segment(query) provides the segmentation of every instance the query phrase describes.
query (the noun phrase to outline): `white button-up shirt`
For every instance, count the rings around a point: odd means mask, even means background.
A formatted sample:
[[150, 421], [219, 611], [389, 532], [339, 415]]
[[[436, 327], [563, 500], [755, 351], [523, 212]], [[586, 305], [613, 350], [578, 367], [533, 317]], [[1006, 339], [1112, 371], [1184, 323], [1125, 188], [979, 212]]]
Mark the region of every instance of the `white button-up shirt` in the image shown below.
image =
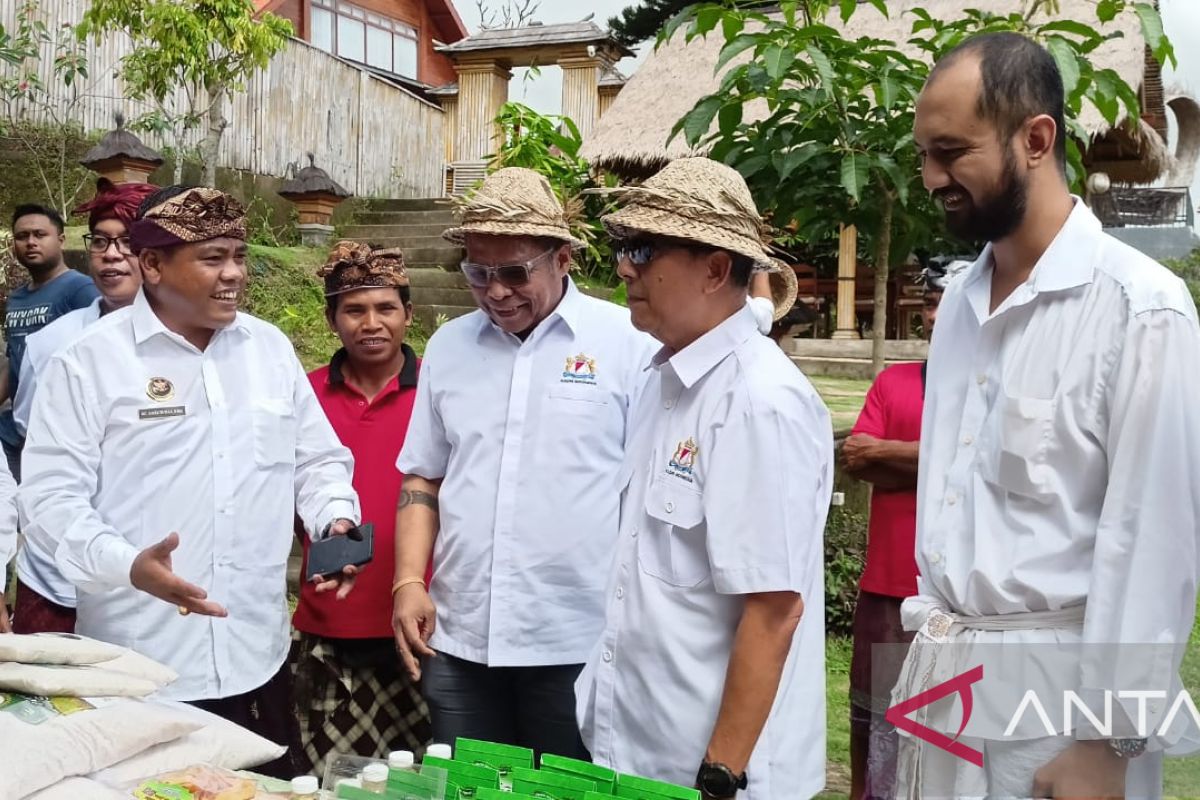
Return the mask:
[[522, 341], [496, 327], [480, 310], [444, 324], [428, 342], [409, 430], [396, 466], [402, 473], [443, 480], [439, 492], [440, 528], [435, 545], [431, 596], [437, 609], [437, 626], [430, 646], [455, 657], [491, 666], [535, 666], [582, 663], [600, 632], [604, 611], [603, 590], [618, 529], [618, 478], [626, 444], [626, 419], [655, 346], [651, 338], [633, 329], [626, 309], [583, 295], [570, 281], [558, 307]]
[[[78, 337], [81, 331], [101, 317], [101, 299], [98, 298], [89, 305], [58, 318], [26, 338], [25, 351], [20, 370], [18, 388], [13, 403], [14, 422], [21, 436], [26, 435], [30, 412], [39, 374], [52, 355]], [[74, 607], [76, 603], [74, 586], [61, 575], [54, 560], [54, 552], [45, 552], [40, 545], [44, 540], [26, 533], [16, 559], [16, 572], [21, 582], [42, 596], [61, 606]]]
[[[963, 615], [991, 615], [1087, 606], [1082, 632], [1062, 631], [1058, 638], [1093, 643], [1186, 643], [1192, 628], [1198, 573], [1197, 531], [1200, 527], [1200, 339], [1195, 308], [1183, 281], [1146, 256], [1102, 232], [1100, 223], [1078, 199], [1073, 211], [1026, 281], [991, 313], [992, 248], [948, 288], [940, 306], [928, 366], [919, 467], [917, 550], [919, 596], [905, 603], [913, 611], [931, 602]], [[1085, 665], [1079, 682], [1084, 691], [1115, 689], [1108, 664]], [[979, 643], [1029, 641], [1031, 631], [971, 633]], [[1159, 660], [1147, 685], [1167, 688], [1171, 664]]]
[[704, 755], [718, 714], [727, 669], [747, 593], [796, 591], [805, 602], [771, 713], [748, 765], [749, 787], [744, 796], [756, 800], [809, 797], [822, 789], [825, 779], [825, 696], [823, 590], [823, 533], [832, 487], [832, 429], [827, 409], [811, 385], [774, 343], [758, 334], [752, 310], [745, 308], [678, 353], [660, 352], [637, 410], [626, 467], [617, 560], [608, 585], [605, 628], [575, 688], [582, 739], [597, 762], [624, 771], [691, 786]]
[[[181, 677], [162, 693], [168, 699], [190, 700], [226, 697], [257, 689], [277, 672], [287, 653], [286, 563], [292, 542], [294, 509], [309, 531], [320, 531], [337, 517], [358, 521], [358, 502], [351, 484], [352, 456], [337, 440], [285, 335], [269, 324], [242, 313], [201, 351], [165, 327], [140, 293], [132, 306], [106, 315], [50, 359], [40, 376], [24, 452], [20, 504], [31, 531], [78, 589], [78, 633], [127, 646], [171, 666]], [[129, 571], [137, 552], [177, 531], [182, 543], [172, 555], [174, 573], [206, 590], [210, 599], [225, 606], [229, 617], [180, 616], [176, 607], [132, 588]]]

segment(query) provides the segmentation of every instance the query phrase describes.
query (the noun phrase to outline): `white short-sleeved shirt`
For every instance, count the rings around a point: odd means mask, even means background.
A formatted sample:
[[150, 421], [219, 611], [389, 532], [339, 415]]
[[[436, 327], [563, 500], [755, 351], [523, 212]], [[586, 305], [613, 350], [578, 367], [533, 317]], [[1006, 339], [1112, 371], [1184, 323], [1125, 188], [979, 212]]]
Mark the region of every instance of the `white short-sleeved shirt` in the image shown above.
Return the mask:
[[682, 351], [659, 353], [638, 406], [626, 465], [617, 560], [606, 590], [606, 625], [575, 688], [583, 740], [598, 763], [623, 771], [691, 786], [714, 727], [745, 594], [775, 591], [799, 592], [805, 604], [772, 711], [749, 763], [747, 799], [807, 797], [821, 790], [825, 779], [825, 697], [823, 587], [823, 533], [832, 487], [832, 428], [827, 410], [812, 386], [775, 344], [758, 333], [752, 310], [744, 308]]
[[626, 418], [656, 344], [632, 327], [627, 309], [584, 295], [568, 280], [565, 295], [555, 310], [523, 341], [495, 327], [482, 311], [474, 312], [443, 325], [428, 342], [412, 418], [396, 467], [403, 473], [444, 480], [439, 490], [440, 529], [435, 546], [431, 596], [437, 609], [437, 626], [430, 646], [452, 656], [492, 666], [532, 666], [583, 663], [600, 631], [604, 613], [603, 590], [617, 535], [619, 474], [627, 436]]
[[[17, 494], [26, 529], [78, 589], [76, 630], [83, 635], [129, 647], [172, 667], [180, 677], [160, 693], [166, 699], [190, 700], [228, 697], [259, 688], [279, 670], [289, 649], [289, 617], [286, 602], [286, 566], [297, 512], [311, 533], [342, 517], [358, 521], [358, 500], [351, 484], [353, 458], [336, 437], [287, 338], [276, 327], [243, 313], [216, 334], [203, 352], [163, 325], [141, 293], [132, 305], [105, 316], [52, 356], [40, 375], [23, 456], [24, 479]], [[138, 552], [175, 531], [181, 544], [172, 555], [174, 573], [201, 587], [228, 610], [229, 617], [181, 616], [175, 606], [132, 588], [129, 570]]]
[[[928, 365], [920, 455], [916, 549], [919, 596], [906, 602], [906, 625], [917, 625], [916, 611], [931, 603], [964, 615], [991, 615], [1086, 607], [1082, 631], [1060, 631], [1058, 637], [1100, 645], [1123, 643], [1185, 644], [1192, 630], [1200, 565], [1200, 413], [1200, 334], [1195, 306], [1183, 282], [1150, 258], [1103, 232], [1099, 221], [1078, 198], [1072, 212], [1023, 285], [991, 311], [992, 248], [949, 286], [939, 308]], [[1088, 691], [1171, 685], [1174, 667], [1168, 660], [1147, 660], [1145, 683], [1117, 683], [1115, 660], [1082, 665], [1076, 688]], [[1043, 632], [1027, 631], [970, 631], [966, 636], [979, 643], [1032, 641]], [[992, 725], [1002, 730], [1006, 721], [997, 716]]]
[[[51, 356], [76, 338], [86, 328], [101, 317], [101, 299], [97, 298], [92, 304], [62, 316], [26, 338], [25, 354], [21, 364], [18, 387], [13, 406], [14, 423], [22, 437], [26, 434], [33, 397], [37, 387], [38, 376]], [[42, 596], [61, 606], [73, 608], [76, 603], [74, 586], [62, 576], [54, 562], [53, 553], [43, 552], [39, 545], [40, 539], [26, 535], [16, 560], [16, 573], [21, 582]]]

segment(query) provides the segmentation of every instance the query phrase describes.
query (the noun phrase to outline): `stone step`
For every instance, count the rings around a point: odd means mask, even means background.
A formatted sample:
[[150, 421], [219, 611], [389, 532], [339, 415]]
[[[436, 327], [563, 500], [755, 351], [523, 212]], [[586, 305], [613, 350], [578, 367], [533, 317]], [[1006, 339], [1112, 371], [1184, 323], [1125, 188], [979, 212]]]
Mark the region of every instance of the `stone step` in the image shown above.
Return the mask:
[[388, 215], [383, 218], [399, 224], [413, 225], [418, 224], [439, 224], [456, 219], [454, 212], [448, 208], [428, 209], [405, 211], [368, 211], [361, 215], [374, 214], [377, 220], [379, 215]]
[[355, 216], [353, 225], [347, 226], [346, 232], [355, 231], [355, 236], [365, 236], [379, 235], [425, 237], [435, 236], [440, 238], [443, 232], [458, 223], [454, 217], [448, 215], [445, 219], [423, 220], [413, 220], [409, 213], [387, 213], [381, 214], [361, 213]]
[[451, 207], [449, 201], [445, 198], [431, 198], [417, 199], [410, 198], [406, 199], [368, 199], [367, 208], [372, 211], [388, 211], [386, 212], [437, 210]]
[[425, 330], [431, 334], [436, 328], [436, 320], [439, 315], [444, 315], [450, 319], [456, 318], [476, 310], [474, 305], [469, 307], [465, 306], [420, 305], [414, 307], [414, 315]]
[[456, 268], [453, 272], [439, 267], [422, 267], [407, 269], [410, 284], [414, 289], [427, 287], [432, 288], [451, 288], [466, 289], [467, 285], [464, 277]]
[[464, 288], [440, 287], [412, 287], [412, 300], [415, 306], [458, 306], [474, 308], [475, 303], [471, 290]]
[[[793, 356], [809, 358], [852, 359], [871, 360], [872, 341], [868, 339], [827, 339], [792, 338], [784, 340], [786, 353]], [[928, 352], [928, 343], [923, 340], [912, 339], [910, 340], [885, 340], [884, 345], [884, 356], [887, 361], [918, 361], [926, 359]]]
[[[841, 377], [871, 380], [874, 376], [870, 359], [844, 358], [828, 358], [791, 355], [791, 360], [801, 371], [810, 376]], [[913, 360], [901, 358], [893, 360], [885, 360], [885, 365], [900, 363]]]
[[459, 263], [462, 256], [457, 256], [452, 259], [427, 260], [419, 261], [409, 261], [406, 257], [406, 268], [409, 270], [422, 269], [436, 269], [444, 271], [457, 273], [459, 270]]

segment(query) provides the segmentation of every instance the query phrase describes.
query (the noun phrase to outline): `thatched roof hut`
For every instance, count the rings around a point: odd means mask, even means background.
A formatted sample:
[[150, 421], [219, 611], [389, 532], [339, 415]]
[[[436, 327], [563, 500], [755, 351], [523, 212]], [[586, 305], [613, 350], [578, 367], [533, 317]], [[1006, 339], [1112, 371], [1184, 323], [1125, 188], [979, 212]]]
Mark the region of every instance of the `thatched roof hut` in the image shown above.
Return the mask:
[[[632, 179], [642, 179], [676, 158], [695, 153], [680, 134], [667, 145], [672, 126], [704, 96], [717, 90], [722, 76], [712, 71], [725, 41], [719, 30], [686, 44], [682, 30], [651, 54], [626, 84], [583, 147], [581, 154], [596, 167]], [[1183, 180], [1166, 145], [1166, 115], [1159, 67], [1148, 55], [1136, 15], [1129, 9], [1103, 29], [1122, 31], [1122, 37], [1107, 42], [1092, 55], [1097, 68], [1112, 68], [1134, 89], [1141, 87], [1143, 114], [1136, 124], [1111, 128], [1099, 112], [1088, 105], [1080, 121], [1093, 139], [1085, 159], [1090, 171], [1107, 171], [1115, 183], [1150, 183], [1167, 175]], [[965, 3], [961, 0], [889, 0], [889, 17], [882, 16], [873, 6], [863, 4], [844, 26], [835, 11], [828, 20], [850, 37], [868, 36], [897, 42], [912, 55], [919, 55], [917, 49], [904, 44], [911, 36], [911, 8], [922, 7], [936, 18], [953, 18], [966, 7], [984, 5], [995, 13], [1019, 12], [1021, 0], [991, 0], [985, 3]], [[1062, 0], [1062, 18], [1093, 19], [1092, 5], [1085, 0]], [[751, 104], [745, 111], [745, 119], [766, 117], [766, 104]], [[732, 63], [744, 63], [750, 56], [745, 54]]]

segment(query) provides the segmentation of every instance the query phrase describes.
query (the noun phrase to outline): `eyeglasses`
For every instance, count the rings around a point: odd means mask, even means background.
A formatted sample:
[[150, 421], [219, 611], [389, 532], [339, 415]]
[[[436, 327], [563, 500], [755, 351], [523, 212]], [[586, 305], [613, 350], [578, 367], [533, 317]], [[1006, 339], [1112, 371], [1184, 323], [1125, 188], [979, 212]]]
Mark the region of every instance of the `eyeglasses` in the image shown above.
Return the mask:
[[534, 263], [558, 251], [559, 247], [554, 247], [541, 254], [522, 263], [491, 266], [465, 261], [461, 262], [460, 268], [470, 286], [477, 288], [487, 288], [493, 279], [508, 288], [514, 288], [522, 286], [528, 283], [532, 272], [535, 268]]
[[645, 240], [622, 240], [615, 245], [614, 252], [615, 261], [619, 262], [626, 259], [633, 265], [637, 267], [643, 267], [650, 263], [656, 254], [657, 248], [653, 242]]
[[132, 253], [130, 236], [109, 237], [101, 234], [85, 234], [83, 239], [89, 251], [96, 254], [106, 253], [110, 246], [115, 243], [119, 253], [127, 255]]

